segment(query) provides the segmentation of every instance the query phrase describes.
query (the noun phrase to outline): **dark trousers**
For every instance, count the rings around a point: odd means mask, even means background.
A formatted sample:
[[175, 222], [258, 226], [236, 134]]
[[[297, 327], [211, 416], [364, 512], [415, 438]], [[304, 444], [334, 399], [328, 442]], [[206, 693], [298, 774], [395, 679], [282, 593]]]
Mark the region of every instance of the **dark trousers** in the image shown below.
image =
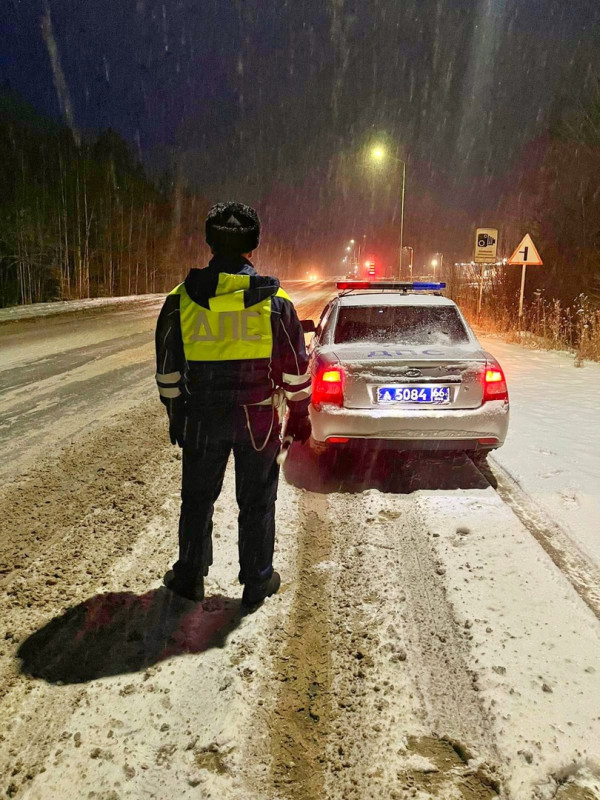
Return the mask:
[[212, 562], [212, 536], [214, 504], [221, 491], [227, 462], [232, 449], [235, 462], [236, 496], [239, 508], [238, 525], [238, 540], [241, 583], [259, 582], [271, 576], [273, 569], [272, 565], [275, 535], [275, 507], [279, 474], [276, 458], [279, 448], [278, 438], [271, 440], [260, 453], [250, 443], [225, 441], [211, 437], [203, 440], [200, 449], [183, 448], [182, 502], [179, 529], [179, 559], [174, 566], [175, 574], [185, 582], [193, 582], [197, 577], [208, 574], [208, 569]]

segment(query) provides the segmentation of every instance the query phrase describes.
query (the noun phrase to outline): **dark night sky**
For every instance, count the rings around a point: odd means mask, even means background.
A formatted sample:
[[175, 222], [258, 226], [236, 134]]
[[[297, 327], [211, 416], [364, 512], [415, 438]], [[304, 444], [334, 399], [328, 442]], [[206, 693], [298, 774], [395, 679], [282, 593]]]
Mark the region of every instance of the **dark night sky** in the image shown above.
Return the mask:
[[[470, 237], [471, 225], [487, 220], [498, 200], [493, 194], [519, 162], [523, 146], [544, 130], [555, 98], [578, 94], [600, 64], [600, 4], [595, 0], [246, 0], [85, 0], [2, 0], [0, 11], [0, 79], [45, 113], [58, 117], [64, 110], [76, 128], [86, 132], [112, 126], [130, 140], [145, 163], [156, 173], [168, 166], [210, 200], [236, 197], [256, 204], [270, 230], [293, 241], [306, 255], [338, 252], [341, 240], [380, 228], [381, 245], [391, 244], [398, 221], [399, 170], [392, 167], [377, 174], [364, 168], [364, 146], [377, 135], [386, 138], [391, 150], [409, 161], [405, 242], [425, 248], [455, 250]], [[60, 103], [57, 63], [65, 77]], [[54, 72], [49, 52], [56, 51]]]

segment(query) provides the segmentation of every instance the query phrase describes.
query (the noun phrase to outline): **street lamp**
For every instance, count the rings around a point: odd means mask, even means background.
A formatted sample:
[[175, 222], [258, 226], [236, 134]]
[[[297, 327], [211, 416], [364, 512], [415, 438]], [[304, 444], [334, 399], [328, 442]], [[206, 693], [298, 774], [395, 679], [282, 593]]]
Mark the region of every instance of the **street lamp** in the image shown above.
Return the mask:
[[411, 282], [413, 279], [413, 272], [414, 252], [414, 248], [410, 246], [406, 246], [405, 249], [409, 250], [410, 256], [409, 269], [410, 277]]
[[351, 259], [352, 265], [355, 265], [357, 260], [356, 249], [356, 242], [354, 239], [350, 239], [345, 247], [345, 251], [347, 255], [345, 260]]
[[401, 278], [402, 266], [403, 240], [404, 216], [406, 177], [406, 162], [402, 159], [397, 158], [389, 155], [385, 147], [380, 144], [376, 144], [371, 147], [370, 154], [371, 160], [376, 163], [380, 164], [389, 159], [394, 162], [402, 164], [402, 181], [401, 204], [400, 244], [399, 253], [399, 272], [398, 277]]
[[[434, 281], [436, 276], [436, 269], [439, 264], [441, 270], [443, 266], [443, 253], [437, 253], [435, 257], [430, 262], [433, 269]], [[439, 256], [439, 261], [438, 259]]]

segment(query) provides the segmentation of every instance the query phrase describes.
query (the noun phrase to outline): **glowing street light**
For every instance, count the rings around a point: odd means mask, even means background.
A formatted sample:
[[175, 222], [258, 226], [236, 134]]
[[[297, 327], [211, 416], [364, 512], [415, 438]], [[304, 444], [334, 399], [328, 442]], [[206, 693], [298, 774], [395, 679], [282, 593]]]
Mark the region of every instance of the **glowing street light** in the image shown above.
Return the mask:
[[401, 204], [400, 244], [399, 253], [399, 278], [401, 277], [402, 267], [403, 241], [404, 217], [406, 178], [406, 162], [402, 159], [397, 158], [389, 155], [384, 145], [380, 144], [374, 144], [370, 150], [370, 156], [372, 161], [378, 164], [381, 164], [388, 159], [393, 161], [402, 165], [402, 181]]
[[[430, 262], [433, 269], [434, 280], [435, 279], [436, 271], [437, 266], [438, 268], [438, 264], [441, 268], [443, 265], [443, 254], [439, 253], [438, 253]], [[438, 257], [439, 255], [439, 259], [438, 261]]]

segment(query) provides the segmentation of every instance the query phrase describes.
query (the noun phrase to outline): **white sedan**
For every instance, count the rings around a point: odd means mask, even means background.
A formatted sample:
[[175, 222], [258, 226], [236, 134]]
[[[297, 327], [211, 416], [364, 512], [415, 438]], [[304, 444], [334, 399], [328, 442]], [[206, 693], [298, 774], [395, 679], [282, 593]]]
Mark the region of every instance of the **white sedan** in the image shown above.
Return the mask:
[[341, 293], [325, 307], [310, 346], [313, 384], [310, 414], [313, 431], [311, 445], [314, 451], [381, 449], [447, 451], [469, 451], [475, 458], [483, 460], [490, 451], [501, 446], [505, 440], [509, 418], [509, 400], [505, 376], [497, 360], [482, 348], [456, 304], [440, 294], [445, 284], [342, 282], [337, 285]]

